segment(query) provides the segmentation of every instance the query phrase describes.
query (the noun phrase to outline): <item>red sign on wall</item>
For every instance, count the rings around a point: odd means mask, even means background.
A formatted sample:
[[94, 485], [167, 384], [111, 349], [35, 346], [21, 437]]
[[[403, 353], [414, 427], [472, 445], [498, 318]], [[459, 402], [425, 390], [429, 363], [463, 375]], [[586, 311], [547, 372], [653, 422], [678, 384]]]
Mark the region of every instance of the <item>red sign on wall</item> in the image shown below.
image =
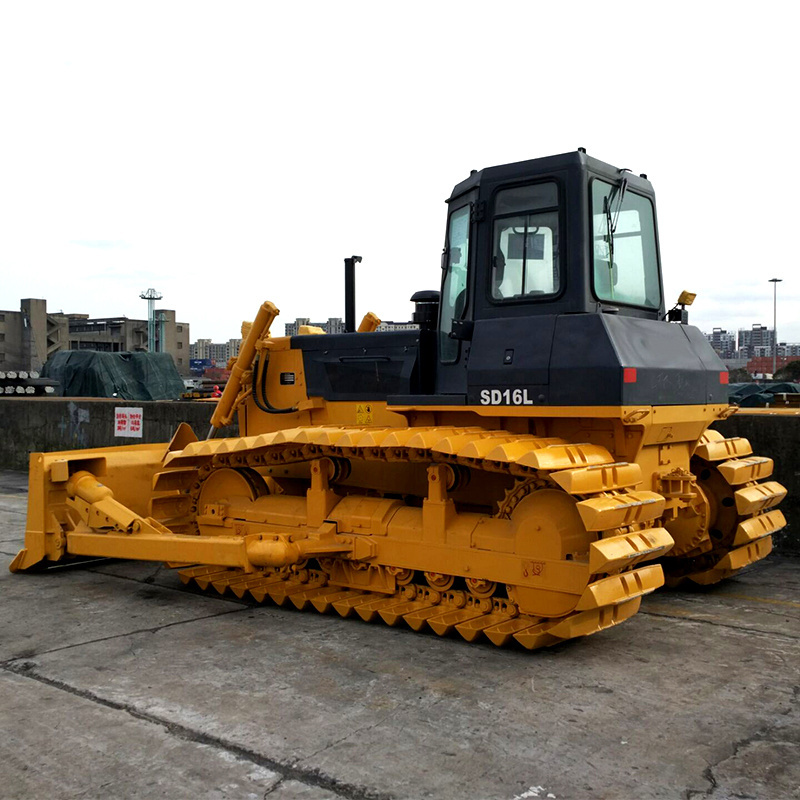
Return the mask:
[[143, 408], [115, 408], [115, 437], [142, 438], [143, 432]]

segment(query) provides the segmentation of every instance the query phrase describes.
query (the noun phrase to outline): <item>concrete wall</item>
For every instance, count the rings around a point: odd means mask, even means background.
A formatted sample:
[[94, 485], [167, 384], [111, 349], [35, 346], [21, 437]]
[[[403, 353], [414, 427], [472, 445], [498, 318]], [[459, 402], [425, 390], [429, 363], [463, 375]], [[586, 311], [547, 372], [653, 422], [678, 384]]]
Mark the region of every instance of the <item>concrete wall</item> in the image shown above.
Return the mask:
[[[187, 421], [200, 439], [206, 437], [214, 404], [206, 402], [175, 402], [161, 401], [131, 402], [108, 399], [71, 398], [28, 398], [2, 397], [0, 401], [0, 469], [28, 470], [28, 453], [39, 451], [53, 451], [169, 441], [180, 423]], [[141, 407], [143, 411], [142, 438], [115, 437], [115, 409], [119, 407]], [[221, 430], [220, 435], [236, 435], [236, 426]]]
[[741, 436], [749, 439], [755, 455], [772, 457], [775, 464], [772, 478], [787, 487], [788, 495], [780, 505], [789, 525], [774, 537], [775, 548], [783, 552], [800, 553], [800, 416], [754, 414], [750, 415], [738, 413], [732, 417], [711, 426], [727, 437]]

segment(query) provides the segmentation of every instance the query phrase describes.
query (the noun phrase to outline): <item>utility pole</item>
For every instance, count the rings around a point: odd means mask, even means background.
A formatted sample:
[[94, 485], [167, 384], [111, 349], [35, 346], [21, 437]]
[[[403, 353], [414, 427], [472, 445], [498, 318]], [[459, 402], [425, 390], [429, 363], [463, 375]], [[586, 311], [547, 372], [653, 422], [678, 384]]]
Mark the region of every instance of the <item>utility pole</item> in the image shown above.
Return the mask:
[[777, 283], [782, 281], [783, 279], [773, 278], [768, 281], [773, 283], [774, 291], [773, 328], [774, 343], [773, 344], [773, 381], [775, 378], [775, 374], [777, 370], [777, 352], [778, 342], [776, 321], [777, 317], [776, 308], [777, 310]]

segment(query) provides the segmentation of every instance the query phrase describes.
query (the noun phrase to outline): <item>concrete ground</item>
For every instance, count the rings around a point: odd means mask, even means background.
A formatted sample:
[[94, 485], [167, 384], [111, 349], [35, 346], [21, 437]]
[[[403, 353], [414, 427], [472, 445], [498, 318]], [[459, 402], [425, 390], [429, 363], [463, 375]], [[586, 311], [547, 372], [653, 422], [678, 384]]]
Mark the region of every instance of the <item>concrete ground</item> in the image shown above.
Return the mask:
[[22, 543], [26, 500], [24, 474], [4, 472], [0, 474], [0, 792], [2, 798], [373, 798], [749, 798], [800, 798], [800, 561], [773, 557], [723, 585], [706, 591], [661, 592], [646, 599], [641, 613], [622, 626], [539, 653], [481, 645], [353, 620], [243, 602], [182, 587], [176, 574], [155, 564], [108, 561], [38, 574], [10, 575], [6, 566]]

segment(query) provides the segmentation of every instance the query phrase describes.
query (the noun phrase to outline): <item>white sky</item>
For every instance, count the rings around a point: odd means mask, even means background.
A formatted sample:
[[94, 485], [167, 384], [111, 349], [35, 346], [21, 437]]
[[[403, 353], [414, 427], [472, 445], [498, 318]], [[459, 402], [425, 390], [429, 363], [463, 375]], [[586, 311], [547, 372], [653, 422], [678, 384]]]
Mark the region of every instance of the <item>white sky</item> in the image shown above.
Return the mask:
[[797, 159], [798, 13], [792, 3], [680, 2], [380, 2], [49, 2], [0, 0], [0, 309], [18, 309], [20, 297], [47, 297], [49, 310], [145, 318], [147, 305], [137, 295], [152, 286], [191, 328], [191, 338], [232, 338], [265, 298], [277, 303], [282, 318], [343, 316], [343, 257], [359, 254], [357, 316], [371, 309], [384, 319], [409, 320], [413, 291], [438, 287], [445, 220], [444, 199], [469, 170], [586, 147], [590, 155], [649, 176], [656, 188], [667, 300], [685, 288], [699, 293], [689, 319], [703, 329], [772, 324], [772, 277], [784, 278], [778, 293], [778, 338], [800, 342], [800, 282], [794, 245], [800, 210]]

